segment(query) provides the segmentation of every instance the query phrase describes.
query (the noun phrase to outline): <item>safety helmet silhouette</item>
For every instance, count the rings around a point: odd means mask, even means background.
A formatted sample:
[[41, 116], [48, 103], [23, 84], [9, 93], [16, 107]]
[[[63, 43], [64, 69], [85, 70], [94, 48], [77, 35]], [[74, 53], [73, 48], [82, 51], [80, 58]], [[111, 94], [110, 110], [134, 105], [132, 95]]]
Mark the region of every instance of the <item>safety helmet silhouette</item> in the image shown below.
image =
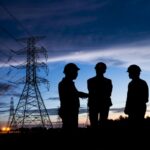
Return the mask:
[[65, 74], [73, 71], [77, 71], [80, 70], [77, 66], [77, 65], [73, 63], [69, 63], [65, 65], [67, 66], [64, 67], [64, 72]]
[[133, 72], [140, 73], [141, 72], [141, 68], [137, 65], [133, 64], [134, 65], [130, 65], [127, 70], [127, 72]]
[[100, 62], [96, 64], [95, 69], [97, 70], [101, 69], [99, 70], [104, 70], [104, 72], [107, 68], [106, 64], [102, 62]]

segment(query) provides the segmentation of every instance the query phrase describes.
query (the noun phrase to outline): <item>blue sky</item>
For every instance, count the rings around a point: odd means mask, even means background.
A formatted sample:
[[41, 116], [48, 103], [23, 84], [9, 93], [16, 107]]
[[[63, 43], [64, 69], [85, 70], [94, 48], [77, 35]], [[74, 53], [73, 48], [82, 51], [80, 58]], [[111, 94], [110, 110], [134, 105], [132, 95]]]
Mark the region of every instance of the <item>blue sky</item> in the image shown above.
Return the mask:
[[[44, 85], [40, 86], [45, 105], [49, 112], [51, 117], [55, 122], [55, 111], [59, 106], [57, 85], [63, 77], [63, 68], [66, 63], [73, 62], [77, 64], [80, 68], [79, 75], [75, 82], [78, 89], [87, 92], [87, 79], [95, 75], [94, 67], [97, 62], [102, 61], [106, 63], [108, 68], [105, 76], [111, 79], [113, 84], [112, 100], [113, 106], [111, 107], [110, 118], [123, 114], [123, 109], [125, 105], [126, 98], [127, 86], [130, 80], [126, 71], [128, 66], [131, 64], [137, 64], [142, 68], [141, 77], [150, 85], [150, 36], [150, 0], [65, 0], [13, 0], [1, 0], [0, 5], [0, 59], [0, 121], [7, 120], [9, 113], [9, 105], [11, 97], [13, 97], [16, 106], [22, 91], [23, 85], [15, 84], [25, 76], [25, 71], [10, 66], [17, 66], [25, 63], [26, 59], [25, 55], [15, 55], [11, 50], [18, 51], [24, 54], [24, 50], [25, 44], [17, 40], [24, 37], [28, 37], [32, 35], [44, 36], [46, 37], [37, 44], [38, 47], [44, 46], [47, 50], [49, 55], [47, 63], [49, 70], [49, 74], [47, 77], [42, 70], [38, 71], [39, 74], [49, 80], [50, 84], [50, 90], [48, 91]], [[87, 100], [81, 100], [81, 108], [87, 109], [86, 105]], [[82, 113], [83, 117], [86, 121], [86, 115]], [[149, 113], [149, 108], [146, 112]]]

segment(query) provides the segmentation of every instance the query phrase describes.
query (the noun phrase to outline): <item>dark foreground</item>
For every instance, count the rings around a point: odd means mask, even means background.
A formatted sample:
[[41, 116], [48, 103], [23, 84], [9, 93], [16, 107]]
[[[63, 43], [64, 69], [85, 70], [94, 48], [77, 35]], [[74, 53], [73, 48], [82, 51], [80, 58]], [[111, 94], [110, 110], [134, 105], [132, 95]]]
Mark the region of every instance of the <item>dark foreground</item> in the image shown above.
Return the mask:
[[8, 149], [6, 148], [17, 149], [32, 149], [30, 148], [37, 149], [61, 149], [66, 150], [89, 149], [94, 150], [117, 149], [121, 150], [122, 149], [140, 149], [144, 150], [145, 148], [149, 149], [150, 139], [150, 121], [148, 120], [143, 124], [129, 125], [128, 123], [124, 122], [111, 122], [107, 124], [101, 126], [97, 129], [85, 128], [80, 128], [76, 130], [70, 131], [72, 130], [54, 129], [45, 130], [41, 129], [35, 129], [28, 131], [24, 131], [20, 133], [14, 133], [0, 134], [0, 145], [1, 149], [3, 148]]

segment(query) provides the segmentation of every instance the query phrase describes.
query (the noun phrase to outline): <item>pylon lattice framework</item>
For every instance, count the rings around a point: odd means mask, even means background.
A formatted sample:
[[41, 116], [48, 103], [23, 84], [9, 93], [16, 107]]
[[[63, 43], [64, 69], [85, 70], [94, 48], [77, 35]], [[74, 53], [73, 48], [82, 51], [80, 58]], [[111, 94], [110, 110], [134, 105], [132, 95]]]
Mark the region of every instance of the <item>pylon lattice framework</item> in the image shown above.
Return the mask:
[[35, 47], [36, 42], [40, 40], [40, 37], [29, 37], [31, 38], [23, 39], [26, 43], [27, 41], [27, 54], [26, 73], [26, 79], [24, 87], [18, 103], [13, 116], [10, 126], [11, 127], [16, 129], [17, 128], [22, 128], [39, 127], [52, 128], [52, 124], [43, 100], [39, 89], [38, 87], [37, 74], [36, 69], [38, 66], [38, 61], [37, 63], [38, 57], [38, 53], [44, 52], [42, 51], [45, 49]]
[[10, 112], [7, 124], [7, 126], [8, 128], [10, 124], [13, 116], [14, 114], [14, 104], [13, 97], [11, 97], [10, 104], [10, 108], [9, 112]]

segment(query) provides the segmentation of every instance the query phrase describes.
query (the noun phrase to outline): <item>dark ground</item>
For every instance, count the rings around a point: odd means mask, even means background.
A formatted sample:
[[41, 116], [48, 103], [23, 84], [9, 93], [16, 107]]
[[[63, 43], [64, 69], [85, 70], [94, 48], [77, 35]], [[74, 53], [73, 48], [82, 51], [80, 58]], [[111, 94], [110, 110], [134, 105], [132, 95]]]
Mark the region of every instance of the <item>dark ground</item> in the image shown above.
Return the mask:
[[116, 121], [118, 122], [113, 121], [101, 126], [97, 129], [85, 128], [80, 128], [76, 130], [71, 131], [67, 131], [62, 129], [48, 129], [50, 130], [39, 129], [25, 130], [20, 133], [14, 133], [0, 134], [0, 147], [5, 149], [10, 148], [14, 150], [17, 149], [21, 150], [22, 149], [38, 149], [42, 148], [42, 150], [45, 149], [61, 149], [66, 150], [75, 149], [73, 150], [82, 149], [100, 150], [111, 149], [115, 150], [128, 149], [141, 149], [139, 150], [149, 149], [150, 141], [150, 120], [148, 119], [146, 120], [145, 120], [144, 124], [135, 124], [129, 125], [129, 123], [125, 121]]

